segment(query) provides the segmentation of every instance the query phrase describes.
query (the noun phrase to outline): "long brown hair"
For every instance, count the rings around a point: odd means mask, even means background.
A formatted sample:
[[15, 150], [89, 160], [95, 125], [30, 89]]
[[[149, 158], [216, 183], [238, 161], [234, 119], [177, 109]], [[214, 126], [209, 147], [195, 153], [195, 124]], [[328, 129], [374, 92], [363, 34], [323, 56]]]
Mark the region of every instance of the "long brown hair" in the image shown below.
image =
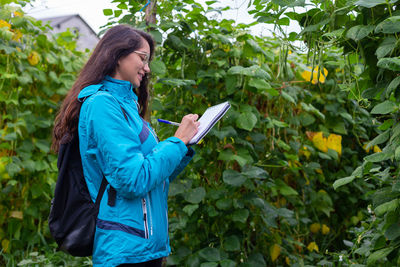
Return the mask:
[[[98, 43], [89, 59], [83, 68], [74, 84], [66, 96], [56, 117], [53, 132], [53, 139], [52, 150], [57, 151], [62, 143], [67, 142], [71, 139], [78, 126], [80, 108], [82, 104], [77, 98], [81, 90], [87, 86], [100, 83], [107, 75], [114, 76], [118, 61], [141, 47], [144, 40], [147, 41], [150, 47], [150, 58], [154, 52], [154, 40], [148, 33], [135, 29], [127, 25], [118, 25], [108, 30]], [[140, 108], [140, 116], [144, 117], [147, 111], [149, 94], [148, 88], [149, 78], [147, 72], [136, 91]]]

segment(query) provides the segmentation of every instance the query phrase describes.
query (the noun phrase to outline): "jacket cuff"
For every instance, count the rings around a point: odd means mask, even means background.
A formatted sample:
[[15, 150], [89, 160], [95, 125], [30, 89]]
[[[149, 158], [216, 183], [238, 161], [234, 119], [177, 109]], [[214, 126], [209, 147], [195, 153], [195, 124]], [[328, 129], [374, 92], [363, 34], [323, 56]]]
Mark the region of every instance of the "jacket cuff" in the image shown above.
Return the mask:
[[170, 141], [171, 142], [179, 145], [179, 149], [182, 153], [182, 158], [188, 151], [188, 149], [184, 142], [180, 139], [176, 137], [170, 137], [166, 139], [166, 141]]

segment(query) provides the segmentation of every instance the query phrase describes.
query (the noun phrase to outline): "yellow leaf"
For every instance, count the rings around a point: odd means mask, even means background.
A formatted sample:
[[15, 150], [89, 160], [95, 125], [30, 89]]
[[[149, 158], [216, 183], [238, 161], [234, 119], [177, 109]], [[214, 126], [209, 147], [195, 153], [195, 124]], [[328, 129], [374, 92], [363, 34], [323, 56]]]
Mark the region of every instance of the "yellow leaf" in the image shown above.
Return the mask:
[[285, 257], [285, 260], [286, 264], [290, 266], [290, 259], [287, 257]]
[[303, 146], [303, 148], [299, 150], [299, 155], [304, 155], [308, 160], [311, 155], [311, 152], [309, 151], [308, 150], [306, 146]]
[[366, 149], [367, 145], [368, 144], [364, 144], [363, 147], [364, 151], [365, 150], [368, 154], [371, 148]]
[[36, 51], [32, 51], [28, 57], [28, 62], [29, 60], [30, 65], [34, 66], [38, 64], [40, 59], [39, 56], [39, 55]]
[[319, 251], [318, 245], [314, 242], [311, 242], [307, 247], [307, 249], [311, 252], [315, 250], [316, 252], [320, 252]]
[[[324, 83], [328, 74], [328, 72], [326, 68], [323, 68], [323, 69], [322, 73], [319, 69], [319, 66], [317, 66], [313, 69], [313, 71], [311, 67], [307, 67], [307, 70], [303, 71], [301, 74], [302, 78], [307, 81], [311, 81], [313, 84], [317, 84], [318, 82], [323, 83]], [[318, 76], [318, 72], [319, 74], [319, 79]]]
[[23, 14], [17, 11], [15, 11], [14, 14], [15, 17], [21, 17], [22, 15]]
[[373, 152], [375, 153], [382, 152], [382, 151], [376, 144], [373, 148]]
[[328, 151], [327, 143], [327, 139], [324, 137], [322, 132], [318, 132], [312, 137], [312, 141], [315, 147], [321, 151], [326, 152]]
[[1, 20], [0, 18], [0, 28], [5, 27], [9, 28], [7, 29], [10, 30], [11, 28], [11, 24], [10, 24], [4, 20]]
[[3, 251], [7, 253], [9, 250], [9, 245], [10, 241], [6, 239], [3, 239], [1, 243], [3, 250]]
[[13, 218], [14, 218], [22, 220], [23, 218], [23, 213], [20, 211], [11, 211], [10, 213], [10, 217]]
[[318, 223], [314, 223], [310, 225], [310, 231], [315, 234], [318, 233], [321, 228], [321, 225]]
[[341, 135], [331, 134], [328, 136], [327, 143], [327, 148], [330, 149], [335, 150], [340, 156], [342, 152], [342, 144], [341, 146], [342, 137]]
[[280, 246], [277, 244], [275, 244], [270, 247], [270, 252], [271, 258], [273, 262], [279, 257], [281, 250]]
[[322, 233], [323, 235], [327, 235], [330, 231], [330, 229], [327, 225], [323, 224], [322, 227]]
[[17, 41], [19, 41], [20, 40], [22, 36], [22, 32], [21, 31], [17, 29], [18, 30], [14, 30], [14, 34], [12, 38], [12, 40]]

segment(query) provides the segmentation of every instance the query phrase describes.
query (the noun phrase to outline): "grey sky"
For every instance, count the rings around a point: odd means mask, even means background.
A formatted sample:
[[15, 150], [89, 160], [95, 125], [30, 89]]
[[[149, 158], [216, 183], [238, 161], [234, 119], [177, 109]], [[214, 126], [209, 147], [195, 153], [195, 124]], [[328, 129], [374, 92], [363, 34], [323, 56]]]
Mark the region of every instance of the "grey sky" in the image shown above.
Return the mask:
[[[111, 3], [111, 0], [72, 0], [68, 1], [62, 0], [37, 0], [32, 3], [33, 6], [28, 6], [24, 8], [25, 12], [38, 19], [73, 14], [79, 14], [97, 33], [100, 31], [100, 27], [106, 24], [109, 19], [103, 15], [103, 9], [112, 8], [116, 8], [117, 4], [115, 3]], [[223, 1], [218, 1], [221, 3], [216, 3], [215, 6], [230, 6], [231, 9], [223, 12], [222, 16], [216, 13], [212, 16], [217, 16], [222, 19], [223, 18], [232, 19], [236, 21], [236, 23], [250, 23], [254, 21], [253, 17], [248, 12], [248, 4], [249, 0], [225, 0]], [[261, 23], [252, 27], [251, 31], [256, 35], [271, 36], [270, 30], [273, 31], [273, 25], [269, 25]], [[289, 29], [289, 31], [298, 31], [298, 26], [294, 24]], [[197, 1], [204, 4], [206, 0], [199, 0]]]

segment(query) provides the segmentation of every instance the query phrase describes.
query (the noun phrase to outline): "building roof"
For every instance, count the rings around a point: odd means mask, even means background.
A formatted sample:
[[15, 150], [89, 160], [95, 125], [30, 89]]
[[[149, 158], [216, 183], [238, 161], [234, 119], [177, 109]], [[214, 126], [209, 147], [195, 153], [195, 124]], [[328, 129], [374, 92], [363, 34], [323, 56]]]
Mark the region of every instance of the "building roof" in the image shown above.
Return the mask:
[[98, 35], [86, 21], [78, 14], [73, 14], [71, 15], [59, 16], [55, 17], [43, 18], [39, 19], [42, 21], [51, 21], [51, 25], [54, 27], [56, 27], [56, 26], [64, 23], [74, 18], [77, 18], [83, 22], [87, 27], [94, 35], [98, 36]]

